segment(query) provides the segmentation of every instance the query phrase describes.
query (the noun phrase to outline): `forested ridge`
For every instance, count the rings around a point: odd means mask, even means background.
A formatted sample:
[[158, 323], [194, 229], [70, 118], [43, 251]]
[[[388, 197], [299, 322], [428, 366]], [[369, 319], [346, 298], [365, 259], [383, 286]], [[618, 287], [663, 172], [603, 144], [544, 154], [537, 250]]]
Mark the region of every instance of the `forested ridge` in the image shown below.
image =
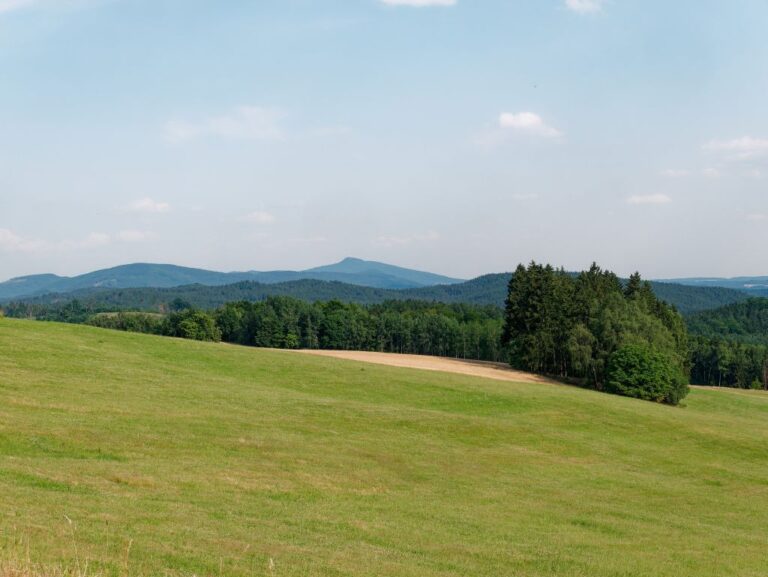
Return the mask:
[[741, 341], [747, 343], [768, 345], [768, 298], [752, 298], [744, 302], [736, 303], [716, 309], [702, 312], [690, 316], [687, 320], [688, 327], [692, 333], [703, 336], [717, 338], [717, 337]]
[[[396, 300], [417, 300], [450, 303], [463, 303], [504, 307], [512, 272], [485, 275], [463, 283], [408, 289], [381, 289], [345, 283], [307, 279], [273, 284], [246, 281], [220, 286], [191, 285], [172, 288], [85, 289], [64, 294], [48, 294], [19, 301], [42, 308], [63, 307], [75, 300], [90, 310], [139, 310], [164, 313], [168, 312], [170, 302], [181, 299], [200, 309], [212, 310], [234, 301], [259, 301], [271, 296], [287, 296], [311, 302], [337, 300], [364, 305], [376, 304]], [[736, 290], [713, 287], [697, 287], [651, 282], [656, 297], [674, 306], [683, 314], [689, 314], [749, 299], [745, 293]]]

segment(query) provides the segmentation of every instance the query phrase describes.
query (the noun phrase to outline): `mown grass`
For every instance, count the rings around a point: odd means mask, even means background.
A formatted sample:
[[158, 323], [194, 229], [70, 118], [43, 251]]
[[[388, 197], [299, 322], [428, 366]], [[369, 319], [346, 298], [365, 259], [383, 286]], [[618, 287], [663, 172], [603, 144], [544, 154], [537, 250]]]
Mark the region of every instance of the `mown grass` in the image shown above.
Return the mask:
[[507, 383], [462, 376], [391, 368], [301, 355], [114, 332], [91, 328], [0, 319], [0, 566], [9, 575], [65, 574], [78, 575], [87, 561], [88, 575], [471, 576], [713, 576], [764, 577], [768, 572], [768, 395], [759, 392], [694, 390], [683, 408], [673, 408], [562, 386]]

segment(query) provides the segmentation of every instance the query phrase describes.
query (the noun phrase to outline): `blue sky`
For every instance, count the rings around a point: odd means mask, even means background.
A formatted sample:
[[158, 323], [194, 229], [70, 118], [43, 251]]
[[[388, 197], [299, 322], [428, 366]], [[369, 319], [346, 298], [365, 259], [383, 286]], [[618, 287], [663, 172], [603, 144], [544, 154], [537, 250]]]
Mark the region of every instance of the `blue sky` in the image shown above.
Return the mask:
[[647, 277], [768, 274], [765, 249], [768, 244], [768, 5], [762, 0], [291, 0], [0, 0], [0, 278], [43, 272], [72, 274], [134, 261], [164, 262], [226, 270], [306, 268], [354, 255], [464, 277], [505, 270], [533, 259], [578, 270], [594, 260], [624, 275], [638, 269]]

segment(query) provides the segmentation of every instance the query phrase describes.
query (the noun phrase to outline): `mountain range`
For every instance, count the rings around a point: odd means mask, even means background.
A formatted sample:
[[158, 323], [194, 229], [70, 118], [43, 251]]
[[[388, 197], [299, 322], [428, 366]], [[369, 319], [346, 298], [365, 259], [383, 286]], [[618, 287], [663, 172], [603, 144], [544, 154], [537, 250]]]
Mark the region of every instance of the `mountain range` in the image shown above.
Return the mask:
[[140, 263], [124, 265], [71, 277], [64, 277], [51, 274], [34, 275], [15, 278], [0, 284], [0, 301], [29, 298], [53, 293], [64, 294], [90, 289], [164, 288], [171, 288], [189, 285], [222, 286], [245, 281], [257, 282], [261, 284], [274, 284], [307, 279], [336, 282], [382, 289], [405, 289], [441, 285], [457, 284], [465, 281], [432, 273], [409, 269], [378, 262], [347, 258], [340, 262], [301, 271], [237, 272], [227, 273], [173, 265]]
[[[420, 300], [483, 305], [503, 306], [511, 273], [488, 274], [468, 281], [357, 258], [347, 258], [337, 263], [301, 271], [239, 272], [227, 273], [162, 264], [130, 264], [71, 277], [44, 274], [17, 278], [0, 284], [0, 302], [21, 301], [42, 305], [62, 305], [76, 299], [92, 308], [144, 310], [165, 310], [172, 300], [181, 299], [201, 308], [214, 308], [230, 301], [242, 300], [257, 301], [277, 294], [311, 301], [335, 299], [363, 304], [374, 304], [389, 300]], [[768, 277], [734, 279], [676, 279], [652, 282], [653, 289], [659, 298], [675, 306], [685, 315], [744, 301], [753, 296], [768, 296]]]
[[[512, 273], [496, 273], [482, 276], [462, 283], [402, 289], [377, 288], [346, 283], [307, 279], [268, 284], [250, 281], [244, 281], [226, 285], [208, 286], [199, 284], [165, 288], [150, 287], [117, 289], [103, 288], [86, 288], [63, 294], [50, 293], [21, 300], [32, 306], [66, 307], [75, 300], [90, 310], [135, 310], [163, 312], [168, 310], [170, 304], [177, 299], [199, 308], [212, 309], [233, 301], [259, 301], [271, 296], [287, 296], [312, 302], [334, 300], [369, 305], [391, 300], [415, 300], [503, 307]], [[654, 291], [660, 299], [675, 306], [685, 315], [747, 300], [750, 295], [742, 291], [724, 288], [687, 286], [667, 283], [651, 283]]]

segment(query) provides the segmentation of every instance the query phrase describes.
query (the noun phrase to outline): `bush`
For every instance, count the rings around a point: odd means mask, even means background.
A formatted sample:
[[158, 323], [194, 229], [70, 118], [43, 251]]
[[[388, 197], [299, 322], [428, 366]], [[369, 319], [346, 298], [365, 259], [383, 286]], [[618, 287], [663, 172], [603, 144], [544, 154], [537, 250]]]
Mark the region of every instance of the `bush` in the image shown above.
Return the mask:
[[120, 312], [116, 313], [101, 313], [94, 315], [87, 320], [86, 324], [97, 327], [122, 331], [152, 334], [157, 334], [162, 331], [163, 323], [163, 317], [156, 314], [136, 312]]
[[193, 309], [189, 309], [182, 312], [174, 313], [169, 316], [165, 321], [162, 329], [162, 333], [168, 336], [177, 337], [194, 340], [219, 342], [221, 339], [221, 331], [216, 325], [215, 320], [212, 316], [203, 311]]
[[612, 393], [676, 406], [687, 394], [689, 389], [682, 367], [671, 358], [644, 345], [628, 345], [616, 350], [609, 359], [605, 390]]

